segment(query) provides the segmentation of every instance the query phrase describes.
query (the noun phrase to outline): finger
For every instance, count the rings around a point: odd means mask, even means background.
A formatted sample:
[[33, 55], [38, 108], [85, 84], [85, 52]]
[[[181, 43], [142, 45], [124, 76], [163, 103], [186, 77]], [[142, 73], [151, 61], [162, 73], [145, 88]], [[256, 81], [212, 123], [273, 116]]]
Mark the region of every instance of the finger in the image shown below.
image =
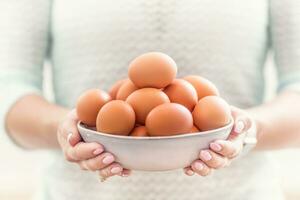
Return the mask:
[[86, 160], [94, 157], [101, 154], [104, 150], [104, 147], [100, 144], [94, 142], [92, 143], [90, 143], [80, 142], [73, 147], [69, 146], [67, 149], [67, 154], [73, 159], [77, 161]]
[[77, 128], [77, 124], [79, 120], [77, 114], [76, 110], [74, 109], [70, 112], [69, 116], [69, 120], [70, 119], [67, 124], [68, 128], [69, 128], [68, 131], [67, 140], [70, 145], [73, 146], [75, 145], [82, 140], [82, 139]]
[[79, 120], [76, 109], [72, 109], [69, 114], [70, 119], [76, 122], [80, 121]]
[[100, 170], [106, 167], [114, 162], [115, 160], [114, 156], [111, 153], [105, 152], [94, 158], [88, 159], [89, 160], [84, 160], [80, 162], [80, 165], [85, 168], [92, 171]]
[[248, 130], [251, 126], [251, 121], [250, 117], [243, 115], [239, 116], [235, 119], [234, 128], [233, 126], [233, 131], [237, 133], [238, 134], [242, 133], [243, 132]]
[[233, 128], [228, 138], [228, 140], [234, 140], [238, 137], [243, 133], [244, 133], [250, 129], [252, 125], [252, 119], [245, 115], [239, 115], [235, 120]]
[[199, 175], [204, 176], [206, 176], [212, 173], [212, 169], [210, 168], [204, 163], [200, 160], [197, 160], [193, 162], [191, 166], [191, 169]]
[[65, 121], [62, 127], [60, 127], [58, 131], [60, 136], [63, 138], [64, 138], [66, 144], [70, 144], [71, 146], [75, 146], [76, 144], [82, 140], [77, 128], [77, 126], [78, 118], [75, 110], [72, 110], [67, 116]]
[[231, 110], [231, 114], [234, 119], [236, 119], [238, 116], [239, 115], [242, 113], [244, 113], [244, 111], [234, 106], [230, 106]]
[[82, 140], [82, 139], [78, 131], [79, 130], [74, 129], [73, 130], [69, 130], [67, 138], [67, 141], [71, 146], [75, 146], [76, 144]]
[[188, 167], [187, 167], [183, 169], [185, 174], [189, 176], [193, 176], [194, 174], [194, 172], [190, 166]]
[[131, 170], [127, 169], [123, 169], [122, 173], [121, 171], [121, 176], [123, 177], [127, 177], [131, 175]]
[[215, 152], [225, 157], [230, 158], [230, 159], [235, 157], [235, 156], [239, 154], [242, 148], [242, 142], [237, 141], [233, 142], [228, 140], [217, 140], [217, 141], [210, 143], [210, 149]]
[[99, 171], [99, 175], [104, 178], [107, 178], [112, 176], [121, 174], [123, 170], [122, 166], [121, 165], [117, 163], [114, 163], [110, 165], [103, 169]]
[[226, 157], [221, 156], [218, 154], [210, 150], [202, 150], [200, 153], [199, 158], [209, 167], [214, 169], [218, 169], [224, 167], [226, 164], [228, 160]]

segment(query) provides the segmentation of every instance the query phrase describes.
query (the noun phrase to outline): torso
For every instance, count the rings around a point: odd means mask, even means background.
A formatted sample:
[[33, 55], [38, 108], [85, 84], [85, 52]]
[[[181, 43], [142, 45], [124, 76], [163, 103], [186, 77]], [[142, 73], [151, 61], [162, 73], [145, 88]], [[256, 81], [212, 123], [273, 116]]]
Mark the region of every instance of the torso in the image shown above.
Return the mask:
[[[231, 104], [244, 108], [253, 106], [261, 102], [263, 83], [263, 66], [268, 47], [268, 0], [230, 0], [226, 1], [208, 0], [191, 0], [187, 1], [179, 0], [114, 0], [110, 1], [84, 0], [75, 1], [67, 0], [57, 0], [53, 2], [51, 27], [52, 41], [51, 56], [53, 68], [54, 89], [57, 103], [69, 107], [74, 107], [77, 96], [85, 89], [95, 87], [106, 89], [115, 81], [127, 76], [127, 66], [131, 59], [143, 53], [151, 51], [160, 51], [172, 56], [179, 66], [179, 77], [190, 74], [197, 74], [205, 77], [213, 81], [221, 91], [221, 95]], [[252, 154], [234, 163], [231, 167], [219, 171], [210, 177], [202, 178], [197, 176], [191, 177], [185, 176], [181, 170], [176, 171], [155, 173], [135, 172], [130, 178], [123, 178], [115, 177], [105, 183], [99, 183], [96, 174], [84, 171], [80, 171], [78, 167], [72, 164], [66, 163], [58, 151], [54, 156], [55, 160], [47, 170], [45, 199], [97, 199], [114, 200], [118, 199], [127, 200], [133, 199], [146, 200], [186, 199], [193, 200], [199, 199], [212, 200], [219, 199], [228, 200], [281, 199], [281, 195], [271, 191], [277, 190], [277, 183], [270, 169], [269, 163], [264, 154]]]

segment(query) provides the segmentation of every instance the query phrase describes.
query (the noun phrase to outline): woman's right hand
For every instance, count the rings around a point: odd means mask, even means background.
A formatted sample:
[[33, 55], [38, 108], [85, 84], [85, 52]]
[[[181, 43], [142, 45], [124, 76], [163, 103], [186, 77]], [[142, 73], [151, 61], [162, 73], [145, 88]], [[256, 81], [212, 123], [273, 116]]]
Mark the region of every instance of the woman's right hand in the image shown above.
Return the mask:
[[115, 157], [110, 153], [105, 151], [104, 147], [100, 144], [94, 142], [92, 143], [86, 143], [82, 140], [77, 128], [78, 117], [77, 116], [76, 110], [72, 110], [63, 121], [59, 125], [57, 133], [58, 141], [61, 147], [65, 157], [69, 161], [78, 164], [82, 170], [98, 171], [102, 181], [109, 177], [116, 175], [123, 176], [125, 177], [130, 175], [130, 170], [123, 168], [120, 164], [115, 162]]

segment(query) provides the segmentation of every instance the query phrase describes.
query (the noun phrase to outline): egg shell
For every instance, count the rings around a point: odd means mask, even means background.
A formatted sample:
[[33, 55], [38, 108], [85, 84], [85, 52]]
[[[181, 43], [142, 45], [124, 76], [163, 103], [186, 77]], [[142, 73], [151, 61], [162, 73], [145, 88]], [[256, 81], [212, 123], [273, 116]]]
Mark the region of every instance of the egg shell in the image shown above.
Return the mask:
[[194, 88], [195, 88], [197, 92], [198, 100], [199, 100], [204, 97], [209, 96], [219, 96], [219, 92], [216, 86], [210, 81], [209, 80], [204, 78], [200, 76], [194, 75], [190, 75], [183, 78], [183, 79], [187, 81], [191, 84], [192, 84]]
[[130, 134], [130, 136], [139, 137], [144, 137], [149, 136], [147, 133], [146, 127], [144, 126], [138, 126], [137, 128], [136, 126]]
[[99, 89], [90, 89], [86, 91], [81, 95], [80, 95], [77, 101], [76, 109], [78, 117], [83, 123], [89, 126], [94, 126], [96, 125], [96, 121], [97, 115], [102, 106], [111, 100], [111, 98], [108, 93]]
[[176, 76], [177, 70], [177, 66], [174, 60], [169, 56], [165, 54], [158, 52], [149, 52], [151, 53], [146, 53], [136, 58], [130, 63], [128, 73], [129, 77], [134, 84], [139, 88], [150, 87], [156, 88], [160, 89], [165, 87], [173, 81]]
[[224, 126], [230, 123], [231, 117], [231, 112], [230, 107], [225, 100], [217, 96], [209, 96], [202, 98], [196, 105], [192, 114], [193, 116], [194, 123], [200, 130], [205, 131], [219, 128]]
[[182, 79], [177, 79], [175, 80], [163, 90], [168, 96], [171, 102], [176, 103], [183, 105], [188, 109], [191, 111], [192, 111], [198, 100], [197, 93], [194, 87], [188, 82]]
[[131, 132], [134, 127], [135, 123], [135, 114], [133, 108], [127, 103], [123, 101], [119, 100], [113, 100], [103, 106], [100, 110], [97, 117], [97, 121], [96, 125], [97, 131], [116, 135], [127, 135]]
[[193, 125], [193, 121], [191, 112], [185, 107], [179, 104], [175, 103], [166, 103], [158, 106], [153, 109], [148, 115], [146, 119], [146, 125], [147, 131], [150, 136], [165, 136], [176, 135], [180, 134], [189, 133], [192, 128]]
[[120, 88], [123, 84], [123, 83], [127, 82], [125, 81], [129, 79], [121, 79], [123, 80], [119, 80], [113, 84], [114, 85], [110, 88], [109, 93], [112, 99], [115, 100], [118, 92]]
[[130, 94], [136, 90], [139, 89], [139, 88], [134, 85], [131, 80], [129, 80], [129, 79], [125, 81], [119, 89], [119, 90], [116, 97], [117, 100], [121, 100], [125, 101]]
[[136, 115], [136, 119], [137, 123], [141, 124], [145, 124], [145, 120], [148, 114], [152, 109], [161, 104], [166, 103], [170, 103], [170, 101], [168, 97], [165, 93], [158, 89], [154, 88], [144, 88], [135, 91], [129, 95], [125, 102], [129, 103], [132, 106], [134, 110]]
[[199, 132], [201, 131], [195, 126], [194, 125], [190, 131], [190, 133], [194, 133]]

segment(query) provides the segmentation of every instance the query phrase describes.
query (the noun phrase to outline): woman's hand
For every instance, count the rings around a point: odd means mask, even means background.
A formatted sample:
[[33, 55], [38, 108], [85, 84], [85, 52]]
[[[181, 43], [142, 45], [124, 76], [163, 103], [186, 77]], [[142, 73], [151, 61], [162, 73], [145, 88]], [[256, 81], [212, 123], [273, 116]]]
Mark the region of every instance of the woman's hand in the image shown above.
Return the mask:
[[243, 140], [245, 136], [246, 131], [251, 127], [253, 122], [246, 112], [237, 108], [232, 107], [232, 115], [235, 121], [234, 126], [227, 140], [218, 140], [210, 143], [210, 148], [205, 150], [201, 150], [199, 155], [199, 159], [195, 160], [190, 166], [185, 168], [184, 171], [186, 174], [190, 176], [196, 173], [201, 176], [206, 176], [210, 174], [214, 169], [218, 169], [223, 168], [230, 165], [231, 161], [235, 158], [242, 152], [243, 146]]
[[115, 162], [115, 157], [110, 153], [105, 151], [104, 147], [100, 144], [96, 143], [87, 143], [83, 142], [78, 131], [77, 126], [78, 118], [75, 110], [72, 110], [67, 116], [59, 126], [57, 134], [58, 141], [62, 149], [66, 159], [70, 162], [77, 163], [82, 170], [98, 171], [102, 181], [111, 176], [117, 175], [124, 176], [130, 176], [130, 171], [123, 168], [120, 164]]

